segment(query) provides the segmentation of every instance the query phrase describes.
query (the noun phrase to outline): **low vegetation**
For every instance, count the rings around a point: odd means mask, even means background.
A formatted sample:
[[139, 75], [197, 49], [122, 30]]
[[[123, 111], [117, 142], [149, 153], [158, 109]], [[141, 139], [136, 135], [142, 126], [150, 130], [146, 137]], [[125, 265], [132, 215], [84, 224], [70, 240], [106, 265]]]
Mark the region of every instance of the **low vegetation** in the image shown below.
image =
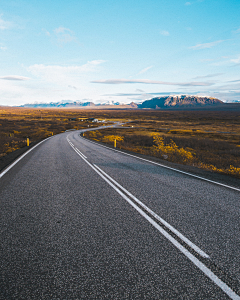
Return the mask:
[[75, 110], [53, 109], [35, 109], [0, 107], [0, 157], [2, 157], [13, 151], [25, 146], [27, 138], [29, 138], [30, 142], [36, 142], [51, 136], [65, 131], [71, 129], [78, 129], [98, 126], [97, 124], [88, 122], [85, 120], [92, 115], [89, 113], [85, 114]]
[[100, 125], [118, 121], [126, 122], [123, 126], [119, 126], [119, 128], [108, 128], [100, 130], [86, 132], [85, 137], [112, 145], [117, 141], [117, 147], [135, 152], [158, 157], [172, 162], [190, 165], [220, 173], [232, 175], [240, 178], [240, 111], [168, 111], [136, 110], [101, 110], [79, 109], [37, 109], [15, 108], [0, 108], [0, 157], [26, 145], [27, 136], [31, 142], [38, 141], [52, 135], [63, 132], [70, 129], [79, 129], [99, 126], [99, 123], [87, 122], [87, 118], [93, 117], [103, 121]]
[[[210, 112], [206, 111], [202, 112], [184, 111], [177, 111], [173, 112], [159, 112], [159, 118], [155, 118], [156, 114], [152, 114], [152, 118], [133, 121], [119, 128], [112, 128], [86, 133], [85, 136], [95, 140], [113, 145], [114, 135], [116, 139], [121, 138], [117, 143], [117, 147], [139, 153], [157, 157], [173, 162], [177, 163], [190, 165], [220, 173], [234, 176], [240, 178], [240, 114], [237, 112]], [[146, 115], [150, 118], [150, 112]]]

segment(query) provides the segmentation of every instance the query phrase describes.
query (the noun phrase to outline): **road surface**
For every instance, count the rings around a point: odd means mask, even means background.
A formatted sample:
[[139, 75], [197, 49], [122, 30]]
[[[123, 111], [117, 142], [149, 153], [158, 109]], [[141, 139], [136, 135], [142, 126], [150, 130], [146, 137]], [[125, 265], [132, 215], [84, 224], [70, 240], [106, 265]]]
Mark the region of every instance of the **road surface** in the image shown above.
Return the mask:
[[99, 145], [79, 136], [79, 131], [71, 131], [51, 137], [34, 148], [16, 163], [0, 174], [0, 230], [1, 234], [0, 267], [0, 299], [240, 299], [240, 187], [215, 183], [167, 168], [158, 164]]

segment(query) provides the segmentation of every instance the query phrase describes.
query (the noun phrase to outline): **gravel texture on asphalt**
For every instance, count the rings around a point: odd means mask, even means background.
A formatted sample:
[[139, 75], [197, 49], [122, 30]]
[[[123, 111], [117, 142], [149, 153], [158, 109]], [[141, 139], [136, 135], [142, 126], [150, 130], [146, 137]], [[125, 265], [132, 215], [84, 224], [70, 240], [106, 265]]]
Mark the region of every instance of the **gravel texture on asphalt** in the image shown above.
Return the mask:
[[239, 192], [218, 186], [112, 151], [80, 138], [78, 132], [57, 135], [38, 146], [21, 160], [0, 179], [0, 231], [1, 235], [0, 266], [0, 299], [229, 299], [227, 295], [198, 269], [110, 186], [70, 147], [66, 137], [86, 156], [88, 161], [97, 165], [136, 197], [194, 242], [235, 279], [239, 281], [239, 215], [240, 209]]

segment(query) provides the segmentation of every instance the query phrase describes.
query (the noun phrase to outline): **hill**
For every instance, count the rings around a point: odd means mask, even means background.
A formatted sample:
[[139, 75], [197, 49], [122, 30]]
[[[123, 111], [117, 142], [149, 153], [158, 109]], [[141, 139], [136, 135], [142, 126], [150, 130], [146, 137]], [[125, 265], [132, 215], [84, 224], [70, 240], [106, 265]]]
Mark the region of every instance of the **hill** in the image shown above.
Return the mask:
[[196, 107], [209, 106], [222, 105], [225, 103], [220, 100], [215, 98], [210, 97], [192, 96], [184, 95], [180, 95], [182, 96], [173, 96], [157, 97], [150, 100], [147, 100], [143, 102], [143, 103], [139, 105], [139, 108], [162, 109], [167, 108], [192, 108]]

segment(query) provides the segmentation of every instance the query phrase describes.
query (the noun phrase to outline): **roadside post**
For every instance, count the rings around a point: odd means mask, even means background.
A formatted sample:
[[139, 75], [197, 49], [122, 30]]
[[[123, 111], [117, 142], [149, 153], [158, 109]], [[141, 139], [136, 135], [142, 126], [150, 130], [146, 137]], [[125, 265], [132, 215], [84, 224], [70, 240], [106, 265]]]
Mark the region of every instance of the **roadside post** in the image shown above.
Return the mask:
[[29, 146], [29, 138], [27, 138], [27, 146]]
[[114, 141], [114, 148], [116, 148], [116, 138]]

